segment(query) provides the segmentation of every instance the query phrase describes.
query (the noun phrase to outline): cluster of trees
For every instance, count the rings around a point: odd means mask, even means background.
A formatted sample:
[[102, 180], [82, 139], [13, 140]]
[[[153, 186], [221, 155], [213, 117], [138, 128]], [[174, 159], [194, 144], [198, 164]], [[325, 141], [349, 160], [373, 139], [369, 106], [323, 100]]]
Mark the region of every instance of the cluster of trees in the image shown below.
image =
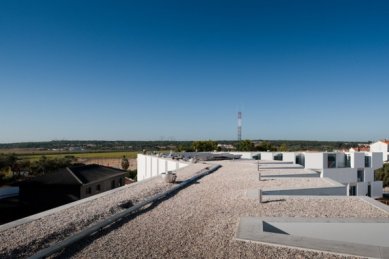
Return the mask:
[[[276, 146], [267, 141], [263, 141], [257, 144], [250, 140], [243, 140], [238, 142], [233, 142], [235, 146], [237, 151], [289, 151], [287, 146], [284, 142], [278, 146]], [[216, 141], [209, 140], [207, 141], [194, 141], [191, 146], [185, 145], [179, 145], [176, 151], [184, 151], [191, 152], [195, 151], [200, 152], [215, 151], [221, 151]]]
[[282, 148], [277, 148], [277, 147], [272, 145], [270, 142], [264, 141], [260, 142], [260, 143], [255, 145], [251, 140], [244, 140], [237, 143], [236, 148], [237, 151], [278, 151], [276, 150], [283, 151], [287, 151], [287, 148], [285, 144], [282, 144], [280, 147]]
[[206, 141], [194, 141], [192, 144], [192, 148], [193, 150], [198, 152], [213, 151], [217, 150], [218, 147], [216, 146], [218, 145], [217, 142], [210, 140]]
[[[234, 143], [237, 151], [287, 151], [288, 149], [287, 145], [283, 143], [279, 146], [278, 147], [273, 145], [269, 142], [265, 141], [263, 141], [258, 144], [254, 144], [254, 142], [250, 140], [243, 140], [238, 142]], [[209, 140], [207, 141], [195, 141], [193, 142], [191, 147], [189, 149], [187, 146], [185, 150], [183, 146], [180, 151], [194, 151], [201, 152], [212, 151], [216, 151], [214, 150], [220, 151], [220, 148], [218, 148], [218, 143], [215, 141]]]
[[13, 182], [25, 178], [27, 175], [28, 177], [41, 175], [53, 172], [60, 168], [63, 168], [71, 165], [75, 161], [74, 157], [69, 156], [62, 158], [56, 158], [50, 159], [45, 156], [40, 157], [38, 160], [34, 161], [23, 159], [14, 154], [0, 154], [0, 185]]
[[377, 169], [375, 172], [375, 180], [378, 181], [383, 181], [383, 185], [384, 187], [388, 187], [389, 185], [389, 164], [385, 164], [384, 163], [383, 168]]

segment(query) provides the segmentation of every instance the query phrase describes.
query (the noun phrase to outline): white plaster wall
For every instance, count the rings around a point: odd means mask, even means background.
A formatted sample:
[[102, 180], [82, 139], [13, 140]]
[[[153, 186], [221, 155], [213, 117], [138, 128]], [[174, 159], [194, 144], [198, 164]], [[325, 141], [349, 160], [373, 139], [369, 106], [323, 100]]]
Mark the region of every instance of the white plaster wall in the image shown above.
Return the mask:
[[318, 152], [306, 152], [305, 154], [304, 152], [305, 160], [305, 168], [312, 169], [323, 169], [324, 167], [324, 162], [323, 155], [325, 154]]
[[180, 167], [178, 166], [179, 162], [177, 161], [168, 161], [167, 167], [168, 171], [173, 171], [178, 169]]
[[159, 162], [159, 170], [158, 174], [162, 174], [160, 173], [168, 171], [167, 168], [167, 160], [160, 159], [158, 160]]
[[151, 177], [156, 176], [157, 176], [159, 172], [158, 173], [159, 167], [159, 159], [156, 157], [151, 157], [151, 162], [152, 160], [151, 165], [152, 163]]
[[368, 191], [368, 183], [366, 182], [358, 182], [356, 186], [357, 197], [358, 196], [366, 196]]
[[383, 193], [383, 185], [382, 181], [377, 181], [372, 183], [371, 184], [371, 197], [374, 198], [378, 198], [382, 197]]
[[357, 169], [351, 168], [334, 168], [330, 169], [323, 169], [322, 172], [321, 177], [327, 177], [344, 184], [352, 183], [357, 182]]
[[371, 168], [365, 168], [364, 171], [364, 182], [373, 182], [374, 180], [374, 170]]
[[373, 169], [375, 170], [381, 168], [382, 168], [383, 165], [382, 154], [381, 152], [370, 152], [369, 154], [371, 157], [371, 164]]
[[172, 171], [188, 166], [188, 163], [184, 163], [179, 161], [169, 159], [146, 155], [138, 154], [137, 159], [137, 177], [138, 181], [139, 181], [160, 175], [162, 173], [168, 171]]
[[364, 168], [365, 166], [365, 154], [362, 152], [353, 152], [355, 153], [350, 153], [351, 163], [351, 167], [354, 168]]
[[147, 156], [145, 157], [146, 161], [146, 175], [145, 173], [146, 178], [148, 178], [152, 177], [152, 164], [151, 157], [149, 156]]
[[137, 157], [137, 180], [140, 181], [144, 179], [145, 175], [146, 166], [145, 161], [145, 156], [141, 154], [138, 154]]
[[274, 152], [261, 152], [261, 160], [270, 160], [270, 161], [274, 160], [273, 153]]
[[381, 157], [382, 155], [382, 161], [384, 161], [388, 160], [388, 145], [380, 141], [379, 141], [370, 145], [370, 151], [373, 152], [382, 152]]
[[296, 153], [292, 152], [282, 152], [283, 156], [283, 161], [290, 162], [291, 162], [295, 163], [296, 161]]

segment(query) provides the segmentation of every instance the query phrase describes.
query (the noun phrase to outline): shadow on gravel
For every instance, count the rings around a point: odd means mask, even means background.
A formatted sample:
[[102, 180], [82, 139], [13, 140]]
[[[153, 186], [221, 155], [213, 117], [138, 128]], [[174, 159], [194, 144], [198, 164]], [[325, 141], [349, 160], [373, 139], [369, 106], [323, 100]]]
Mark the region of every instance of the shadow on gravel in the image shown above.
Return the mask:
[[[181, 191], [194, 184], [199, 184], [198, 180], [204, 177], [203, 175], [202, 177], [178, 190], [175, 191], [167, 196], [148, 205], [144, 208], [128, 216], [123, 218], [88, 237], [82, 240], [67, 247], [61, 252], [52, 255], [50, 258], [71, 258], [80, 251], [85, 248], [91, 244], [97, 239], [121, 227], [129, 222], [133, 219], [153, 209], [163, 202], [167, 200]], [[175, 182], [178, 183], [180, 182]]]
[[[175, 181], [175, 184], [180, 184], [185, 181]], [[191, 183], [191, 185], [194, 184], [198, 184], [200, 183], [196, 181], [196, 182]]]
[[266, 203], [277, 202], [282, 202], [287, 200], [283, 199], [276, 199], [274, 200], [270, 200], [262, 201], [262, 203]]

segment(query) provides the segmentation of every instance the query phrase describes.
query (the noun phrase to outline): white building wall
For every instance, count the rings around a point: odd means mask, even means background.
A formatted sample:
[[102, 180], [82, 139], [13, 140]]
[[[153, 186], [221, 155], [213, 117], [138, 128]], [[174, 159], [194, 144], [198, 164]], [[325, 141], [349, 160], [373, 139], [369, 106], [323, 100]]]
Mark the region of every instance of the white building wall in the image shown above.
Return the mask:
[[167, 167], [168, 171], [172, 171], [178, 169], [178, 162], [172, 161], [168, 161]]
[[381, 181], [375, 181], [377, 182], [372, 182], [371, 185], [371, 197], [374, 198], [379, 198], [383, 196], [383, 182]]
[[373, 152], [382, 152], [382, 161], [387, 161], [388, 159], [388, 144], [385, 143], [381, 141], [377, 141], [379, 142], [372, 143], [370, 146], [370, 151]]
[[317, 152], [312, 153], [306, 152], [305, 154], [304, 152], [305, 160], [305, 168], [310, 169], [320, 169], [324, 168], [324, 154], [322, 153], [315, 153]]
[[322, 172], [321, 177], [327, 177], [344, 184], [353, 183], [357, 182], [357, 169], [351, 168], [334, 168], [330, 169], [323, 169]]
[[383, 164], [382, 155], [380, 152], [369, 152], [371, 153], [367, 153], [371, 156], [371, 167], [375, 170], [381, 168], [382, 168]]
[[159, 162], [159, 170], [158, 174], [162, 174], [160, 173], [168, 171], [167, 168], [167, 160], [158, 159], [160, 160], [158, 160]]
[[356, 191], [357, 196], [366, 196], [368, 192], [368, 183], [366, 182], [358, 182], [356, 186]]
[[[146, 164], [146, 160], [144, 155], [138, 154], [137, 157], [137, 172], [138, 170], [137, 177], [138, 181], [143, 180], [145, 176]], [[142, 172], [141, 174], [138, 172]]]
[[362, 152], [353, 152], [355, 153], [350, 153], [351, 161], [351, 167], [354, 168], [364, 168], [365, 166], [365, 154]]
[[373, 182], [374, 180], [374, 170], [371, 168], [365, 168], [364, 171], [364, 182]]
[[291, 162], [295, 163], [296, 161], [296, 153], [292, 152], [282, 152], [283, 156], [283, 161], [287, 162]]
[[261, 160], [274, 160], [273, 152], [261, 152]]
[[152, 160], [151, 165], [152, 163], [151, 177], [159, 175], [158, 174], [158, 170], [159, 162], [157, 157], [151, 157], [151, 162]]

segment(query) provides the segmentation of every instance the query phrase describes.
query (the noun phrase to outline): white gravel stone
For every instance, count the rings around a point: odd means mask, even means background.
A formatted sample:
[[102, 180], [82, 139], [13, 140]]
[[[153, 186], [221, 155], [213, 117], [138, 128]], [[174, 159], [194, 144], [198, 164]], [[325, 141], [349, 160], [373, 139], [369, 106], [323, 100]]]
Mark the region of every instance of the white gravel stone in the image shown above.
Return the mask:
[[[202, 178], [193, 184], [149, 210], [76, 244], [65, 251], [60, 257], [89, 258], [337, 258], [341, 257], [333, 254], [270, 246], [251, 242], [236, 241], [234, 238], [240, 216], [275, 217], [320, 217], [343, 218], [389, 218], [388, 214], [355, 197], [343, 198], [331, 198], [287, 197], [282, 199], [266, 198], [267, 202], [261, 204], [246, 197], [245, 193], [248, 189], [280, 187], [301, 186], [301, 179], [289, 181], [284, 180], [258, 181], [256, 163], [235, 161], [218, 162], [224, 166], [215, 172]], [[109, 208], [115, 208], [125, 198], [107, 197], [94, 204], [84, 204], [41, 220], [1, 233], [0, 256], [8, 257], [29, 255], [42, 245], [42, 240], [57, 241], [65, 236], [61, 231], [68, 229], [68, 233], [72, 233], [96, 221], [91, 215], [102, 218], [110, 214], [106, 212]], [[150, 194], [158, 188], [170, 188], [155, 182], [152, 187], [136, 187], [142, 190], [129, 190], [126, 199], [140, 200], [144, 197], [137, 192]], [[38, 238], [34, 237], [29, 231], [37, 232]], [[314, 179], [311, 184], [318, 184]]]
[[[28, 223], [12, 228], [0, 232], [0, 258], [7, 258], [24, 257], [61, 240], [81, 230], [124, 209], [120, 205], [130, 201], [135, 204], [153, 195], [167, 190], [174, 185], [163, 182], [161, 178], [158, 177], [146, 182], [134, 185], [130, 185], [122, 190], [69, 208]], [[191, 166], [180, 169], [177, 173], [177, 181], [182, 181], [189, 178], [210, 165], [202, 164], [196, 164]]]

